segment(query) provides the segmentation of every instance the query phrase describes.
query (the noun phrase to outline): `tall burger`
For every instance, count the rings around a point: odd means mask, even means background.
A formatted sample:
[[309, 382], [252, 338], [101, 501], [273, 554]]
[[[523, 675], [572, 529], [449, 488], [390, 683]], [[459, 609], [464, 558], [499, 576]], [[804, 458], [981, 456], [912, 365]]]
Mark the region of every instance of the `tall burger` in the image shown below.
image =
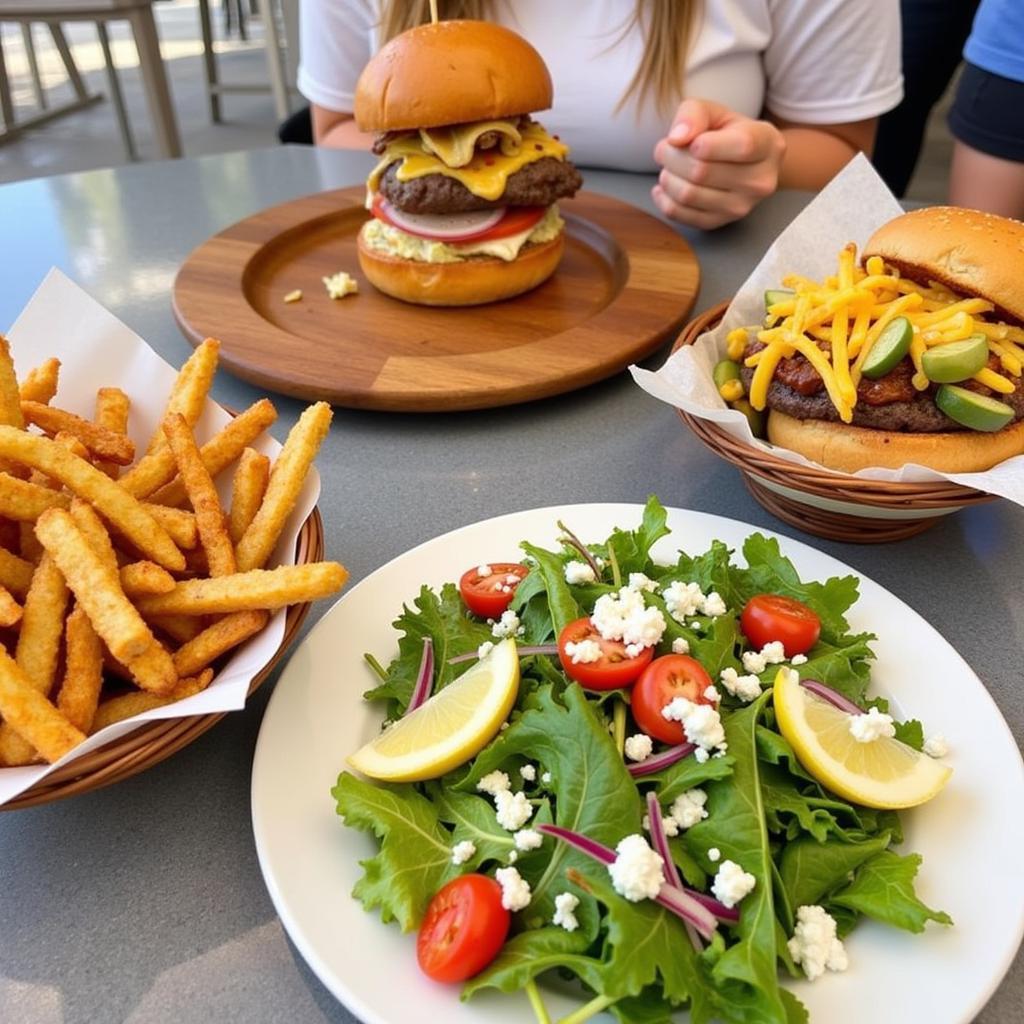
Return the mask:
[[873, 466], [895, 468], [912, 463], [948, 472], [979, 472], [1024, 451], [1024, 223], [960, 208], [930, 207], [904, 214], [883, 226], [868, 241], [858, 267], [849, 246], [836, 276], [821, 284], [801, 278], [786, 279], [790, 289], [768, 292], [765, 328], [751, 333], [742, 352], [739, 373], [753, 409], [766, 409], [768, 440], [830, 468], [850, 472]]
[[506, 28], [483, 21], [456, 20], [418, 26], [390, 40], [366, 66], [357, 84], [354, 112], [360, 130], [377, 133], [373, 149], [381, 159], [368, 178], [368, 203], [372, 216], [359, 233], [359, 265], [378, 290], [411, 303], [447, 306], [473, 305], [508, 298], [538, 286], [553, 273], [563, 253], [564, 225], [555, 203], [580, 189], [581, 175], [567, 159], [568, 147], [531, 118], [531, 113], [552, 106], [552, 81], [542, 58], [526, 40]]

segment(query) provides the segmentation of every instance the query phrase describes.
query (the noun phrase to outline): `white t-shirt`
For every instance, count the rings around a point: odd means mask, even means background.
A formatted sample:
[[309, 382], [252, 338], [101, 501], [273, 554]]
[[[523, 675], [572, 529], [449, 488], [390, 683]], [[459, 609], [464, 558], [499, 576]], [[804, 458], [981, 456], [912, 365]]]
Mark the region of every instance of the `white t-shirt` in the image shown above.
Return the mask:
[[[797, 123], [822, 124], [852, 122], [874, 117], [894, 107], [901, 98], [899, 0], [705, 0], [703, 14], [695, 31], [685, 71], [684, 96], [711, 99], [753, 118], [768, 112]], [[622, 35], [635, 6], [634, 0], [515, 0], [496, 4], [496, 20], [519, 32], [538, 49], [550, 70], [554, 84], [554, 107], [538, 116], [547, 129], [567, 141], [576, 164], [636, 171], [656, 171], [653, 147], [666, 134], [673, 110], [658, 111], [653, 99], [633, 100], [615, 110], [639, 63], [644, 43], [639, 26]], [[358, 73], [379, 47], [379, 0], [301, 0], [299, 88], [311, 102], [334, 111], [351, 112]]]

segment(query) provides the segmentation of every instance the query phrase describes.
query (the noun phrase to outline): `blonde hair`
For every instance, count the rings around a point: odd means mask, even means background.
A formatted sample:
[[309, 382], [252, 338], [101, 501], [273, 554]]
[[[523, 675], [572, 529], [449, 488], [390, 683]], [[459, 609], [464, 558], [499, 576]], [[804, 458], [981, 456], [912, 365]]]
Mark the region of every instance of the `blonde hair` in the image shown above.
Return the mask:
[[[703, 4], [701, 0], [636, 0], [633, 12], [611, 45], [619, 43], [637, 26], [643, 34], [644, 46], [641, 61], [618, 103], [618, 110], [631, 99], [641, 101], [650, 96], [661, 113], [681, 99], [686, 59]], [[430, 0], [384, 0], [381, 21], [381, 43], [385, 42], [404, 31], [431, 19]], [[493, 20], [496, 11], [497, 0], [437, 0], [439, 19]]]

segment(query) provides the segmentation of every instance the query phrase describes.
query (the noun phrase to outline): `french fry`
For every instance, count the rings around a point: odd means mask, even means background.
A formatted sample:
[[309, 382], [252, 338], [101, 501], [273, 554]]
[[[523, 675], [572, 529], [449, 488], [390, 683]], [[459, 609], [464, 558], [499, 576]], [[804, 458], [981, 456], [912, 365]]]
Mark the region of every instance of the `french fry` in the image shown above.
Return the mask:
[[[178, 583], [171, 593], [138, 599], [138, 609], [141, 614], [147, 616], [174, 614], [200, 615], [262, 609], [272, 610], [290, 604], [315, 600], [339, 591], [347, 578], [347, 571], [337, 562], [321, 562], [290, 566], [281, 566], [272, 570], [253, 570], [222, 577], [188, 580]], [[62, 515], [59, 509], [45, 513], [46, 517]]]
[[62, 684], [58, 694], [57, 707], [75, 727], [87, 734], [90, 730], [99, 700], [103, 679], [103, 645], [84, 610], [77, 605], [67, 619], [65, 631], [66, 666]]
[[174, 668], [171, 656], [159, 641], [153, 638], [151, 644], [142, 654], [125, 659], [124, 662], [136, 684], [146, 690], [159, 694], [169, 693], [180, 679]]
[[160, 706], [164, 706], [200, 692], [208, 687], [214, 674], [210, 668], [196, 676], [179, 680], [173, 691], [166, 695], [159, 695], [144, 691], [128, 693], [107, 700], [100, 704], [93, 719], [91, 732], [94, 733], [107, 726]]
[[206, 554], [211, 576], [226, 576], [235, 572], [234, 549], [227, 531], [225, 518], [215, 486], [202, 461], [189, 425], [180, 413], [169, 413], [164, 422], [164, 435], [173, 454], [194, 513], [201, 543]]
[[332, 417], [331, 407], [326, 402], [318, 402], [305, 410], [291, 431], [271, 471], [265, 497], [256, 515], [237, 545], [238, 571], [243, 572], [263, 567], [273, 550], [287, 518], [295, 504], [304, 481], [318, 449], [328, 431]]
[[80, 498], [76, 497], [71, 501], [70, 514], [76, 525], [92, 549], [101, 559], [111, 572], [118, 573], [118, 561], [107, 530], [91, 506]]
[[[56, 433], [53, 438], [56, 442], [64, 447], [73, 454], [82, 459], [91, 462], [92, 458], [87, 448], [82, 444], [80, 440], [71, 433], [67, 431], [61, 430]], [[59, 483], [53, 482], [54, 489], [59, 489]], [[38, 471], [32, 471], [34, 475]]]
[[[115, 387], [107, 387], [98, 389], [97, 394], [94, 420], [97, 425], [115, 433], [123, 435], [127, 435], [130, 399], [123, 391]], [[120, 473], [120, 466], [116, 463], [104, 460], [97, 460], [96, 465], [107, 475], [116, 480]]]
[[25, 424], [21, 409], [19, 389], [10, 352], [9, 344], [4, 336], [0, 334], [0, 424], [24, 430]]
[[195, 638], [202, 630], [204, 626], [204, 620], [200, 617], [185, 615], [160, 615], [146, 618], [150, 625], [164, 633], [180, 645], [184, 644]]
[[[218, 434], [201, 446], [200, 453], [208, 472], [214, 477], [238, 457], [243, 449], [272, 424], [277, 412], [269, 399], [261, 399], [227, 424]], [[173, 480], [177, 467], [169, 449], [164, 449], [145, 456], [120, 478], [122, 487], [137, 498], [149, 497]], [[161, 504], [177, 504], [185, 499], [184, 490], [177, 481], [169, 493], [179, 499], [174, 501], [154, 496], [153, 500]]]
[[61, 638], [64, 630], [64, 618], [69, 598], [69, 591], [63, 575], [54, 559], [44, 554], [34, 573], [24, 606], [16, 654], [17, 663], [40, 693], [49, 694], [55, 679]]
[[134, 460], [135, 449], [133, 442], [125, 436], [106, 429], [72, 413], [40, 402], [22, 401], [21, 408], [26, 422], [36, 425], [49, 435], [65, 432], [77, 438], [93, 455], [121, 465], [128, 465]]
[[147, 557], [173, 571], [183, 570], [185, 563], [184, 557], [165, 530], [144, 510], [136, 499], [90, 464], [69, 452], [58, 443], [9, 426], [0, 426], [0, 458], [7, 458], [39, 470], [58, 480], [79, 496], [87, 500]]
[[198, 530], [194, 514], [185, 510], [143, 501], [142, 506], [167, 532], [182, 551], [190, 551], [198, 545]]
[[269, 458], [252, 448], [246, 448], [242, 453], [232, 481], [232, 495], [228, 520], [228, 528], [232, 543], [237, 544], [257, 513], [266, 491], [269, 476], [270, 462]]
[[15, 521], [4, 517], [0, 517], [0, 547], [12, 550], [18, 546], [20, 538], [19, 524]]
[[0, 713], [9, 727], [51, 763], [57, 760], [84, 740], [86, 736], [71, 724], [43, 694], [38, 691], [22, 669], [4, 650], [0, 647]]
[[43, 550], [35, 535], [33, 523], [22, 522], [18, 524], [20, 530], [19, 547], [20, 555], [25, 560], [30, 562], [33, 566], [37, 565], [42, 556]]
[[[195, 350], [181, 368], [170, 393], [164, 414], [164, 420], [169, 414], [176, 413], [182, 415], [189, 427], [194, 427], [202, 412], [217, 366], [220, 342], [212, 338], [206, 338]], [[147, 447], [147, 454], [154, 453], [165, 447], [166, 441], [161, 423]]]
[[270, 614], [264, 610], [239, 612], [224, 616], [180, 648], [173, 656], [175, 667], [180, 676], [190, 676], [200, 671], [225, 653], [260, 631], [266, 625]]
[[35, 567], [32, 563], [15, 555], [5, 548], [0, 548], [0, 584], [12, 593], [15, 597], [23, 599], [28, 592]]
[[67, 494], [35, 482], [14, 477], [7, 473], [0, 473], [0, 516], [19, 522], [34, 523], [45, 509], [56, 507], [67, 508], [70, 504], [70, 498]]
[[122, 566], [119, 573], [122, 589], [130, 599], [151, 594], [169, 593], [177, 585], [174, 577], [161, 567], [150, 561], [139, 561]]
[[41, 516], [36, 527], [37, 536], [63, 573], [68, 585], [92, 622], [93, 627], [117, 658], [127, 664], [131, 658], [143, 655], [155, 641], [152, 633], [121, 589], [118, 577], [105, 560], [94, 551], [67, 511], [52, 508]]
[[58, 386], [59, 372], [61, 364], [57, 358], [49, 358], [40, 365], [29, 372], [22, 381], [19, 387], [19, 396], [21, 400], [35, 401], [46, 404], [50, 402], [56, 394]]
[[9, 628], [15, 626], [22, 618], [23, 610], [6, 587], [0, 586], [0, 627]]

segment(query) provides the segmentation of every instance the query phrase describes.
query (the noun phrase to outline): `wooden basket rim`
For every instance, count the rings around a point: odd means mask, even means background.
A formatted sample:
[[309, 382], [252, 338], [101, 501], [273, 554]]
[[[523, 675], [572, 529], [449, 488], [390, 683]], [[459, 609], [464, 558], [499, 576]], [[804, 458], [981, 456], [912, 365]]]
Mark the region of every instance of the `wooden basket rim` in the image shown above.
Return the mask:
[[[716, 423], [697, 417], [677, 408], [680, 418], [715, 453], [755, 477], [817, 497], [844, 501], [884, 509], [897, 509], [905, 511], [924, 511], [992, 502], [997, 497], [976, 489], [945, 481], [915, 482], [897, 482], [867, 479], [821, 467], [796, 464], [737, 440]], [[673, 353], [684, 345], [694, 343], [698, 336], [721, 320], [728, 306], [726, 301], [705, 311], [687, 324], [673, 346]]]
[[[227, 711], [147, 722], [116, 740], [73, 761], [47, 776], [0, 807], [0, 811], [16, 810], [51, 802], [92, 791], [125, 779], [159, 763], [196, 739], [222, 719]], [[287, 607], [284, 634], [276, 651], [251, 681], [247, 696], [252, 694], [270, 675], [295, 640], [311, 607], [311, 601]], [[299, 531], [296, 543], [296, 565], [322, 560], [324, 552], [324, 526], [318, 506], [314, 507]]]

